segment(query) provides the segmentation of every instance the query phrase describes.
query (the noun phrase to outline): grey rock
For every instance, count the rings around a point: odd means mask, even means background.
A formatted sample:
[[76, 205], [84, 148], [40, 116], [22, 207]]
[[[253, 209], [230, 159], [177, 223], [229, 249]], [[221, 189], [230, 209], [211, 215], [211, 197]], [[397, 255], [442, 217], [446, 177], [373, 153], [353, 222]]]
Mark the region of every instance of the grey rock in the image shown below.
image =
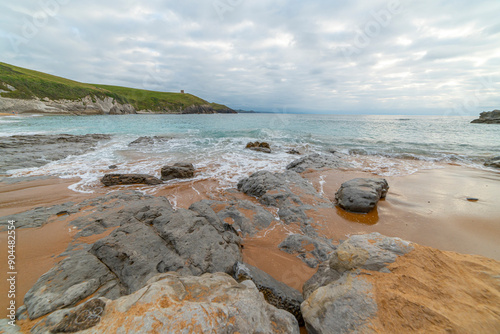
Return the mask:
[[122, 105], [117, 103], [113, 105], [109, 111], [109, 115], [116, 115], [131, 114], [135, 114], [137, 113], [135, 108], [132, 105], [128, 104], [126, 104]]
[[128, 146], [140, 146], [151, 145], [168, 141], [170, 139], [169, 137], [161, 136], [142, 136], [129, 143]]
[[28, 291], [24, 298], [24, 304], [27, 308], [28, 314], [30, 319], [34, 319], [52, 312], [58, 309], [73, 305], [96, 292], [101, 286], [115, 279], [115, 276], [110, 272], [106, 266], [95, 257], [88, 253], [86, 249], [71, 252], [71, 256], [60, 261], [57, 265], [40, 277], [33, 287]]
[[162, 184], [163, 182], [159, 179], [153, 176], [145, 174], [107, 174], [99, 180], [106, 186], [123, 185], [139, 184], [154, 185]]
[[290, 163], [286, 168], [288, 170], [292, 170], [296, 172], [301, 173], [308, 169], [313, 169], [332, 168], [330, 169], [348, 168], [352, 167], [349, 163], [345, 161], [345, 156], [339, 153], [329, 154], [328, 155], [315, 153], [310, 155], [303, 157]]
[[[276, 218], [269, 212], [258, 205], [246, 200], [237, 200], [224, 202], [220, 201], [213, 201], [203, 200], [192, 205], [189, 209], [199, 213], [210, 221], [210, 219], [217, 219], [223, 222], [230, 219], [232, 222], [231, 227], [244, 236], [254, 236], [258, 231], [268, 227]], [[224, 208], [217, 212], [216, 215], [211, 206], [223, 206]]]
[[500, 124], [500, 110], [492, 110], [494, 111], [484, 112], [481, 113], [479, 118], [472, 121], [471, 123], [475, 123], [494, 124]]
[[182, 114], [213, 114], [217, 113], [213, 108], [212, 106], [208, 105], [193, 105], [186, 108], [181, 111]]
[[18, 334], [22, 333], [21, 330], [21, 328], [17, 325], [12, 326], [12, 325], [8, 323], [12, 320], [6, 319], [0, 319], [0, 333], [5, 334]]
[[172, 166], [166, 166], [162, 167], [161, 172], [161, 179], [166, 181], [178, 178], [180, 179], [191, 178], [194, 176], [195, 167], [190, 163], [176, 163]]
[[237, 186], [239, 190], [249, 195], [257, 197], [262, 204], [279, 208], [279, 216], [285, 223], [298, 222], [302, 224], [307, 224], [310, 220], [305, 211], [311, 209], [313, 206], [304, 204], [300, 198], [299, 194], [308, 196], [316, 201], [315, 205], [318, 207], [331, 207], [331, 203], [319, 195], [311, 184], [294, 171], [287, 171], [283, 173], [272, 173], [268, 171], [259, 171], [246, 178], [239, 181]]
[[498, 156], [493, 158], [492, 158], [485, 162], [484, 165], [488, 167], [500, 168], [500, 156]]
[[391, 273], [386, 266], [394, 262], [398, 256], [402, 256], [414, 249], [411, 243], [398, 238], [385, 237], [377, 232], [365, 235], [354, 235], [340, 245], [331, 255], [329, 260], [324, 262], [320, 265], [316, 274], [303, 285], [303, 293], [305, 300], [300, 307], [309, 333], [324, 333], [371, 332], [365, 326], [368, 319], [374, 316], [377, 311], [377, 304], [373, 297], [371, 284], [363, 278], [363, 274], [360, 269]]
[[242, 240], [232, 231], [226, 231], [222, 223], [215, 221], [211, 223], [206, 219], [189, 210], [180, 209], [176, 211], [166, 210], [162, 208], [151, 208], [143, 216], [157, 217], [146, 222], [132, 221], [120, 227], [107, 237], [96, 242], [92, 247], [91, 252], [104, 263], [119, 279], [129, 293], [134, 292], [143, 287], [149, 278], [159, 273], [174, 271], [190, 275], [200, 275], [207, 272], [224, 272], [231, 273], [235, 263], [241, 260], [240, 245]]
[[99, 134], [78, 135], [61, 134], [57, 135], [18, 135], [7, 137], [0, 137], [0, 150], [2, 153], [0, 156], [0, 173], [4, 174], [7, 170], [23, 168], [40, 167], [52, 161], [60, 160], [72, 155], [80, 155], [91, 151], [97, 147], [100, 142], [107, 141], [111, 138], [109, 135]]
[[[278, 245], [279, 249], [290, 254], [294, 254], [311, 268], [316, 268], [318, 264], [328, 259], [330, 253], [334, 251], [337, 248], [327, 240], [319, 237], [313, 238], [305, 235], [295, 234], [290, 235]], [[312, 250], [306, 250], [312, 247]]]
[[300, 155], [303, 154], [299, 151], [295, 149], [291, 149], [286, 152], [289, 154], [296, 155]]
[[374, 208], [380, 199], [385, 197], [389, 188], [387, 181], [385, 179], [367, 178], [356, 178], [342, 184], [335, 197], [339, 206], [347, 211], [359, 213], [368, 213]]
[[287, 311], [294, 315], [300, 325], [304, 324], [300, 308], [303, 298], [300, 292], [290, 287], [283, 283], [276, 280], [268, 274], [259, 269], [248, 264], [238, 262], [235, 267], [234, 274], [235, 279], [239, 282], [247, 280], [251, 280], [263, 295], [268, 303], [276, 307]]

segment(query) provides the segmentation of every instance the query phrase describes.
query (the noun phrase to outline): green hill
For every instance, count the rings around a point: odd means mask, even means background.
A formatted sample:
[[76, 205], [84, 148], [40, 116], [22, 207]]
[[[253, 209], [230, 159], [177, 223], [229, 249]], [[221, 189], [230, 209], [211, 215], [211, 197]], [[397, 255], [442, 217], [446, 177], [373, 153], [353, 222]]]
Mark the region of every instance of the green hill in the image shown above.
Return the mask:
[[78, 101], [87, 96], [103, 99], [107, 97], [111, 97], [121, 104], [130, 104], [137, 110], [150, 110], [156, 112], [168, 112], [177, 113], [189, 107], [196, 106], [211, 106], [215, 111], [226, 112], [231, 109], [221, 104], [207, 102], [200, 98], [190, 94], [161, 92], [106, 85], [82, 83], [36, 71], [23, 68], [0, 62], [0, 83], [1, 97], [20, 99], [32, 99], [37, 98], [41, 99]]

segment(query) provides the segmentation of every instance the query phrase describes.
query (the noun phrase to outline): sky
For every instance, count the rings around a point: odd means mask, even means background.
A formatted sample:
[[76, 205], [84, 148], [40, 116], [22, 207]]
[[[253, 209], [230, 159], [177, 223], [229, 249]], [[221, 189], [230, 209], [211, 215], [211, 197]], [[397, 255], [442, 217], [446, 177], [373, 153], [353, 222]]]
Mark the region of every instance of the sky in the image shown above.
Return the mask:
[[500, 1], [496, 0], [348, 0], [273, 0], [186, 0], [182, 1], [158, 0], [140, 1], [118, 0], [85, 1], [67, 0], [15, 0], [0, 3], [0, 61], [84, 82], [106, 84], [162, 91], [186, 91], [209, 101], [225, 104], [235, 109], [282, 112], [475, 115], [482, 111], [500, 109]]

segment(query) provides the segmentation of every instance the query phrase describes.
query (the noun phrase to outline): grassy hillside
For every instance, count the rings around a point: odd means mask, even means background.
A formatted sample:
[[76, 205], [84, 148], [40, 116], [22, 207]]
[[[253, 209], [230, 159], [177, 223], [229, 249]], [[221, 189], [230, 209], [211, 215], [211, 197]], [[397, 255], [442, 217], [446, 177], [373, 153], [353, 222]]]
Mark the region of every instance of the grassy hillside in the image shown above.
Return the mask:
[[[179, 112], [183, 109], [193, 105], [211, 105], [213, 109], [218, 110], [229, 109], [226, 106], [214, 103], [209, 103], [202, 99], [190, 94], [172, 93], [143, 90], [123, 87], [82, 83], [32, 70], [22, 68], [0, 62], [0, 89], [7, 92], [0, 93], [0, 96], [19, 99], [48, 98], [52, 100], [78, 100], [88, 95], [101, 98], [108, 96], [113, 98], [122, 104], [129, 103], [134, 106], [137, 110], [143, 110]], [[7, 84], [16, 88], [14, 91], [9, 91]]]

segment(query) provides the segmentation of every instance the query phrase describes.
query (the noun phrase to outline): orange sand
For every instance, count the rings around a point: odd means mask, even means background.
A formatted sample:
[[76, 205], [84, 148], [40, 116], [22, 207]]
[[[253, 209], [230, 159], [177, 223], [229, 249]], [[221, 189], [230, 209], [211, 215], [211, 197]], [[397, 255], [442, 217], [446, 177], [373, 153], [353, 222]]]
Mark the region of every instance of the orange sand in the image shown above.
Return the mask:
[[397, 260], [388, 267], [392, 273], [369, 272], [370, 275], [363, 276], [372, 283], [378, 306], [378, 316], [372, 320], [371, 328], [380, 333], [482, 333], [487, 334], [500, 332], [500, 262], [478, 256], [474, 256], [442, 251], [417, 245], [413, 251]]

